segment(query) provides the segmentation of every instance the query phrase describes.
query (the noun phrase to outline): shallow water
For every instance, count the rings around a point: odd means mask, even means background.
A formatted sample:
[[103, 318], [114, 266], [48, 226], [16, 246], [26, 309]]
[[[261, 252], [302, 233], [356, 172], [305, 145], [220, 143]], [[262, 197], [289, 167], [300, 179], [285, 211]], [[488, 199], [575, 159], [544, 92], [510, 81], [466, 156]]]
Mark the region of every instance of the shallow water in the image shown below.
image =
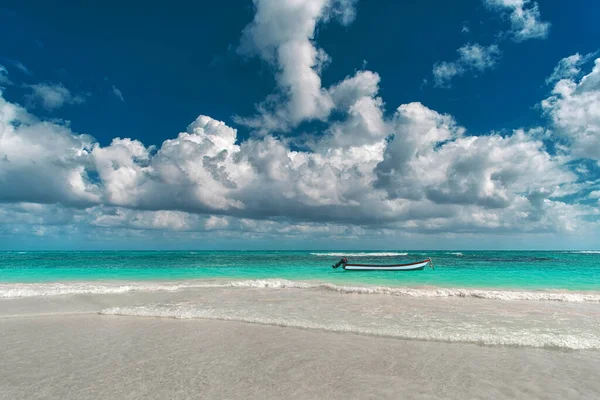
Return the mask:
[[600, 350], [600, 296], [568, 294], [572, 297], [554, 297], [562, 293], [497, 291], [495, 296], [467, 295], [464, 290], [416, 289], [360, 286], [342, 286], [278, 280], [248, 281], [192, 281], [152, 283], [144, 282], [117, 283], [113, 282], [83, 282], [75, 284], [18, 284], [0, 285], [0, 317], [6, 318], [84, 313], [133, 317], [154, 317], [184, 319], [227, 320], [259, 324], [424, 341], [469, 343], [490, 346], [529, 347], [562, 350]]
[[[40, 282], [117, 280], [121, 281], [211, 279], [268, 279], [279, 278], [298, 281], [312, 280], [342, 284], [392, 286], [431, 286], [451, 288], [497, 288], [520, 289], [583, 290], [600, 290], [600, 251], [577, 252], [483, 251], [359, 251], [312, 251], [212, 252], [208, 251], [152, 252], [0, 252], [0, 282]], [[397, 263], [410, 262], [432, 257], [436, 270], [393, 273], [383, 271], [353, 272], [330, 268], [343, 256], [365, 263]]]

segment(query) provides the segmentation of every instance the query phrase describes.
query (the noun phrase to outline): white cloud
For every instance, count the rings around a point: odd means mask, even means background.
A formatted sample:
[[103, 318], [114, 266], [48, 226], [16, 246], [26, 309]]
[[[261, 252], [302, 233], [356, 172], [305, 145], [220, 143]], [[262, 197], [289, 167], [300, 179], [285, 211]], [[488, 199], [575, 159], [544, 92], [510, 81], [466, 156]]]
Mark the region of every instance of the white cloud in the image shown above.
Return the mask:
[[[572, 156], [600, 160], [600, 58], [597, 58], [591, 72], [579, 80], [571, 73], [569, 78], [559, 80], [554, 87], [551, 96], [541, 102], [542, 108], [554, 125], [556, 133], [569, 141]], [[560, 63], [558, 68], [562, 68]]]
[[100, 200], [99, 188], [88, 180], [87, 172], [93, 140], [90, 136], [73, 134], [68, 127], [45, 121], [40, 121], [21, 107], [5, 100], [0, 95], [0, 201], [24, 201], [44, 203], [58, 202], [73, 205], [82, 205], [96, 202]]
[[568, 57], [561, 59], [554, 69], [551, 75], [546, 79], [546, 83], [549, 84], [558, 81], [562, 79], [568, 79], [577, 77], [581, 71], [581, 66], [589, 61], [594, 57], [597, 52], [591, 53], [582, 56], [581, 54], [577, 53]]
[[335, 106], [328, 92], [322, 87], [319, 72], [330, 60], [328, 55], [314, 44], [316, 25], [335, 17], [343, 24], [349, 24], [354, 18], [354, 0], [301, 0], [290, 2], [275, 0], [254, 0], [256, 11], [254, 19], [243, 31], [240, 52], [247, 54], [256, 54], [277, 68], [276, 79], [280, 91], [259, 105], [259, 115], [252, 118], [238, 118], [238, 121], [264, 133], [274, 130], [286, 130], [305, 120], [317, 119], [324, 120]]
[[346, 77], [343, 81], [328, 90], [338, 110], [345, 111], [347, 116], [345, 120], [331, 124], [327, 131], [328, 135], [319, 145], [319, 147], [327, 146], [332, 147], [357, 147], [377, 143], [389, 135], [390, 131], [384, 119], [383, 99], [377, 97], [380, 79], [379, 75], [370, 71], [359, 71], [352, 77]]
[[500, 54], [500, 52], [496, 44], [484, 47], [476, 43], [477, 44], [468, 44], [458, 49], [458, 53], [460, 54], [459, 60], [463, 65], [480, 72], [485, 70], [494, 66]]
[[112, 85], [112, 89], [113, 93], [121, 102], [125, 102], [125, 101], [124, 97], [122, 93], [116, 86]]
[[457, 62], [439, 62], [434, 65], [433, 69], [433, 73], [436, 87], [447, 87], [452, 79], [457, 76], [464, 74], [465, 70], [461, 64]]
[[[542, 141], [549, 135], [547, 129], [516, 130], [504, 135], [467, 136], [465, 129], [450, 115], [440, 113], [416, 102], [400, 105], [392, 117], [386, 116], [379, 90], [380, 75], [363, 69], [330, 87], [322, 87], [319, 73], [329, 57], [313, 43], [317, 24], [335, 18], [346, 24], [354, 18], [354, 1], [300, 0], [291, 2], [256, 0], [257, 15], [244, 32], [242, 49], [256, 53], [275, 67], [278, 91], [262, 103], [260, 116], [243, 121], [263, 133], [241, 141], [235, 128], [202, 114], [184, 131], [155, 147], [130, 138], [114, 138], [109, 145], [102, 145], [89, 136], [73, 133], [68, 126], [41, 120], [19, 106], [0, 98], [0, 202], [9, 205], [0, 207], [0, 235], [26, 227], [33, 234], [94, 230], [105, 235], [175, 232], [179, 234], [200, 232], [208, 237], [353, 237], [423, 233], [458, 233], [570, 232], [594, 225], [583, 218], [598, 214], [597, 207], [560, 201], [568, 194], [586, 195], [590, 190], [570, 168], [570, 147], [549, 154]], [[597, 139], [596, 118], [599, 67], [598, 60], [596, 68], [577, 83], [572, 73], [556, 84], [553, 95], [542, 104], [545, 112], [552, 116], [556, 128], [571, 139], [574, 153], [581, 151], [580, 130]], [[498, 47], [469, 44], [459, 48], [456, 62], [438, 64], [438, 76], [443, 84], [468, 71], [477, 73], [493, 67], [500, 54]], [[289, 129], [310, 118], [323, 121], [321, 130], [292, 138], [273, 137], [271, 131]], [[72, 95], [59, 90], [51, 105], [68, 103]], [[580, 116], [570, 116], [571, 108], [585, 114], [586, 127], [575, 126]], [[330, 113], [335, 110], [335, 120], [330, 120]]]
[[188, 231], [200, 230], [202, 220], [205, 219], [200, 216], [179, 211], [162, 210], [154, 211], [143, 211], [127, 209], [116, 207], [94, 207], [88, 210], [89, 225], [106, 228], [117, 228], [147, 230]]
[[366, 70], [358, 71], [353, 77], [347, 77], [341, 82], [329, 89], [329, 93], [336, 106], [341, 109], [346, 109], [354, 104], [358, 100], [365, 97], [369, 97], [370, 98], [376, 96], [379, 90], [380, 76], [376, 73]]
[[441, 62], [434, 65], [433, 72], [436, 87], [445, 87], [449, 86], [450, 82], [454, 77], [463, 75], [468, 71], [479, 73], [494, 66], [501, 55], [497, 45], [483, 46], [476, 44], [467, 44], [457, 50], [459, 57], [455, 62]]
[[560, 158], [553, 158], [545, 151], [542, 143], [535, 140], [523, 131], [515, 131], [509, 138], [494, 134], [486, 136], [466, 137], [462, 135], [463, 131], [450, 116], [440, 114], [417, 103], [400, 106], [395, 117], [396, 136], [386, 149], [384, 159], [376, 168], [377, 178], [376, 187], [386, 190], [391, 198], [411, 200], [412, 214], [419, 213], [416, 204], [428, 209], [429, 218], [414, 218], [411, 224], [422, 229], [431, 231], [518, 230], [571, 230], [575, 223], [570, 218], [558, 219], [552, 213], [559, 207], [575, 219], [585, 213], [576, 206], [565, 205], [552, 199], [573, 191], [572, 184], [577, 178], [561, 163]]
[[206, 221], [205, 220], [204, 227], [208, 230], [219, 229], [226, 228], [229, 224], [227, 219], [223, 217], [210, 216]]
[[[39, 121], [19, 107], [5, 101], [0, 108], [6, 128], [0, 139], [0, 157], [3, 161], [0, 189], [4, 202], [58, 203], [70, 207], [87, 207], [88, 212], [76, 212], [78, 224], [104, 229], [164, 230], [187, 232], [211, 230], [233, 232], [260, 232], [249, 226], [277, 226], [276, 231], [294, 235], [323, 229], [360, 235], [360, 230], [400, 229], [406, 232], [439, 232], [539, 231], [568, 230], [584, 212], [579, 206], [561, 204], [556, 198], [572, 192], [576, 178], [559, 158], [550, 156], [536, 137], [519, 130], [507, 138], [496, 135], [468, 137], [451, 116], [440, 114], [416, 102], [400, 106], [392, 120], [382, 116], [380, 100], [375, 95], [377, 76], [362, 71], [331, 91], [350, 111], [346, 119], [332, 124], [324, 133], [313, 138], [311, 151], [292, 151], [286, 142], [268, 135], [237, 143], [237, 131], [220, 122], [202, 115], [174, 139], [167, 140], [158, 148], [147, 147], [141, 142], [126, 138], [116, 138], [109, 146], [101, 146], [91, 138], [74, 134], [66, 127]], [[559, 207], [566, 218], [551, 216]]]
[[[485, 46], [476, 43], [466, 45], [458, 49], [459, 57], [456, 61], [436, 63], [433, 68], [433, 74], [436, 87], [449, 87], [452, 79], [470, 72], [480, 73], [495, 66], [502, 53], [496, 44]], [[546, 38], [551, 24], [540, 20], [540, 13], [537, 3], [529, 0], [483, 0], [486, 5], [492, 8], [508, 12], [511, 23], [511, 29], [509, 33], [515, 41], [519, 42], [534, 38]], [[469, 33], [470, 29], [467, 25], [463, 25], [460, 33]]]
[[73, 95], [67, 88], [60, 84], [54, 84], [50, 83], [48, 84], [38, 84], [28, 85], [28, 86], [32, 93], [28, 97], [28, 101], [32, 103], [39, 102], [45, 109], [50, 111], [61, 107], [66, 104], [80, 104], [84, 102], [85, 98], [79, 95]]
[[499, 9], [508, 13], [511, 26], [509, 33], [515, 42], [519, 42], [531, 39], [543, 39], [547, 37], [550, 29], [550, 23], [541, 20], [541, 16], [537, 2], [529, 0], [483, 0], [485, 4], [493, 8]]

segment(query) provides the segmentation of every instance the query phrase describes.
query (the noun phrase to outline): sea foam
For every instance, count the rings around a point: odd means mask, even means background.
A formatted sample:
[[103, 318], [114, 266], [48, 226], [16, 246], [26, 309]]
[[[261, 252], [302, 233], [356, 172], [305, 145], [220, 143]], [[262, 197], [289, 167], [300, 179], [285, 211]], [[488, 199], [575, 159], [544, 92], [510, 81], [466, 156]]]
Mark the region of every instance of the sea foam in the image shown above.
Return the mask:
[[283, 317], [271, 316], [264, 313], [249, 313], [242, 310], [226, 310], [204, 309], [188, 305], [148, 305], [131, 307], [115, 307], [102, 310], [100, 314], [105, 315], [170, 318], [181, 319], [200, 319], [234, 321], [257, 324], [319, 330], [342, 333], [351, 333], [374, 336], [389, 337], [410, 340], [470, 343], [488, 346], [530, 347], [541, 348], [578, 350], [591, 349], [600, 349], [600, 337], [589, 333], [576, 335], [563, 332], [540, 332], [534, 329], [510, 329], [499, 327], [490, 328], [485, 325], [463, 329], [457, 329], [450, 327], [443, 329], [430, 329], [426, 326], [411, 327], [391, 324], [378, 326], [354, 324], [343, 321], [314, 321], [308, 317], [289, 316]]
[[148, 282], [115, 283], [107, 282], [34, 283], [0, 284], [0, 298], [13, 298], [83, 294], [116, 294], [132, 292], [150, 292], [163, 291], [172, 292], [185, 289], [204, 288], [233, 288], [237, 287], [256, 288], [309, 288], [315, 286], [307, 283], [291, 281], [283, 279], [266, 279], [262, 280], [253, 280], [222, 282], [203, 282], [199, 281], [165, 282], [158, 283]]
[[65, 283], [15, 284], [0, 284], [0, 298], [14, 298], [44, 296], [70, 295], [75, 294], [115, 294], [139, 291], [147, 292], [158, 291], [176, 291], [186, 287], [193, 287], [193, 285], [169, 284], [136, 283], [124, 284], [102, 283]]
[[451, 297], [502, 300], [556, 301], [577, 303], [584, 302], [600, 302], [600, 292], [538, 291], [528, 291], [485, 289], [429, 287], [356, 286], [327, 283], [294, 281], [283, 279], [258, 279], [260, 280], [222, 281], [200, 281], [164, 282], [160, 283], [150, 282], [112, 283], [108, 282], [38, 283], [25, 284], [21, 283], [11, 284], [0, 284], [0, 298], [9, 298], [85, 294], [115, 294], [133, 292], [177, 291], [187, 289], [216, 288], [302, 289], [334, 291], [343, 294], [383, 295], [433, 298], [435, 297], [444, 298]]

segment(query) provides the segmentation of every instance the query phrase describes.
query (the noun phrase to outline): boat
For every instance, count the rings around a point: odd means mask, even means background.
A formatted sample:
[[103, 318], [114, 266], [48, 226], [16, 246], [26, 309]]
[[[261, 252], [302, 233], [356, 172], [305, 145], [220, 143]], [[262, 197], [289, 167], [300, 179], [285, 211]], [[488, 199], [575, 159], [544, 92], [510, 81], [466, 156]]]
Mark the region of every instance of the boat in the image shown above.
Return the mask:
[[361, 264], [349, 263], [346, 257], [344, 257], [337, 263], [332, 266], [335, 269], [342, 265], [344, 270], [359, 271], [407, 271], [422, 270], [428, 265], [432, 268], [434, 268], [432, 262], [430, 258], [424, 260], [411, 263], [403, 264], [391, 264], [385, 265], [381, 264]]

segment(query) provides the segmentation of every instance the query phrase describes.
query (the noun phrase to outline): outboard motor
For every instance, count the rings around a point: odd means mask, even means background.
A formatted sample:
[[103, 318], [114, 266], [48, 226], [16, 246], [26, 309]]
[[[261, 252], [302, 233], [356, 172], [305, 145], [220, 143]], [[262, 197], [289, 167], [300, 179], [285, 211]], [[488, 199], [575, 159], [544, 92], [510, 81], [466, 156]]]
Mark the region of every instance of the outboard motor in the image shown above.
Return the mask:
[[332, 264], [332, 268], [336, 269], [340, 266], [348, 263], [348, 261], [346, 257], [343, 257], [340, 261], [333, 265]]

